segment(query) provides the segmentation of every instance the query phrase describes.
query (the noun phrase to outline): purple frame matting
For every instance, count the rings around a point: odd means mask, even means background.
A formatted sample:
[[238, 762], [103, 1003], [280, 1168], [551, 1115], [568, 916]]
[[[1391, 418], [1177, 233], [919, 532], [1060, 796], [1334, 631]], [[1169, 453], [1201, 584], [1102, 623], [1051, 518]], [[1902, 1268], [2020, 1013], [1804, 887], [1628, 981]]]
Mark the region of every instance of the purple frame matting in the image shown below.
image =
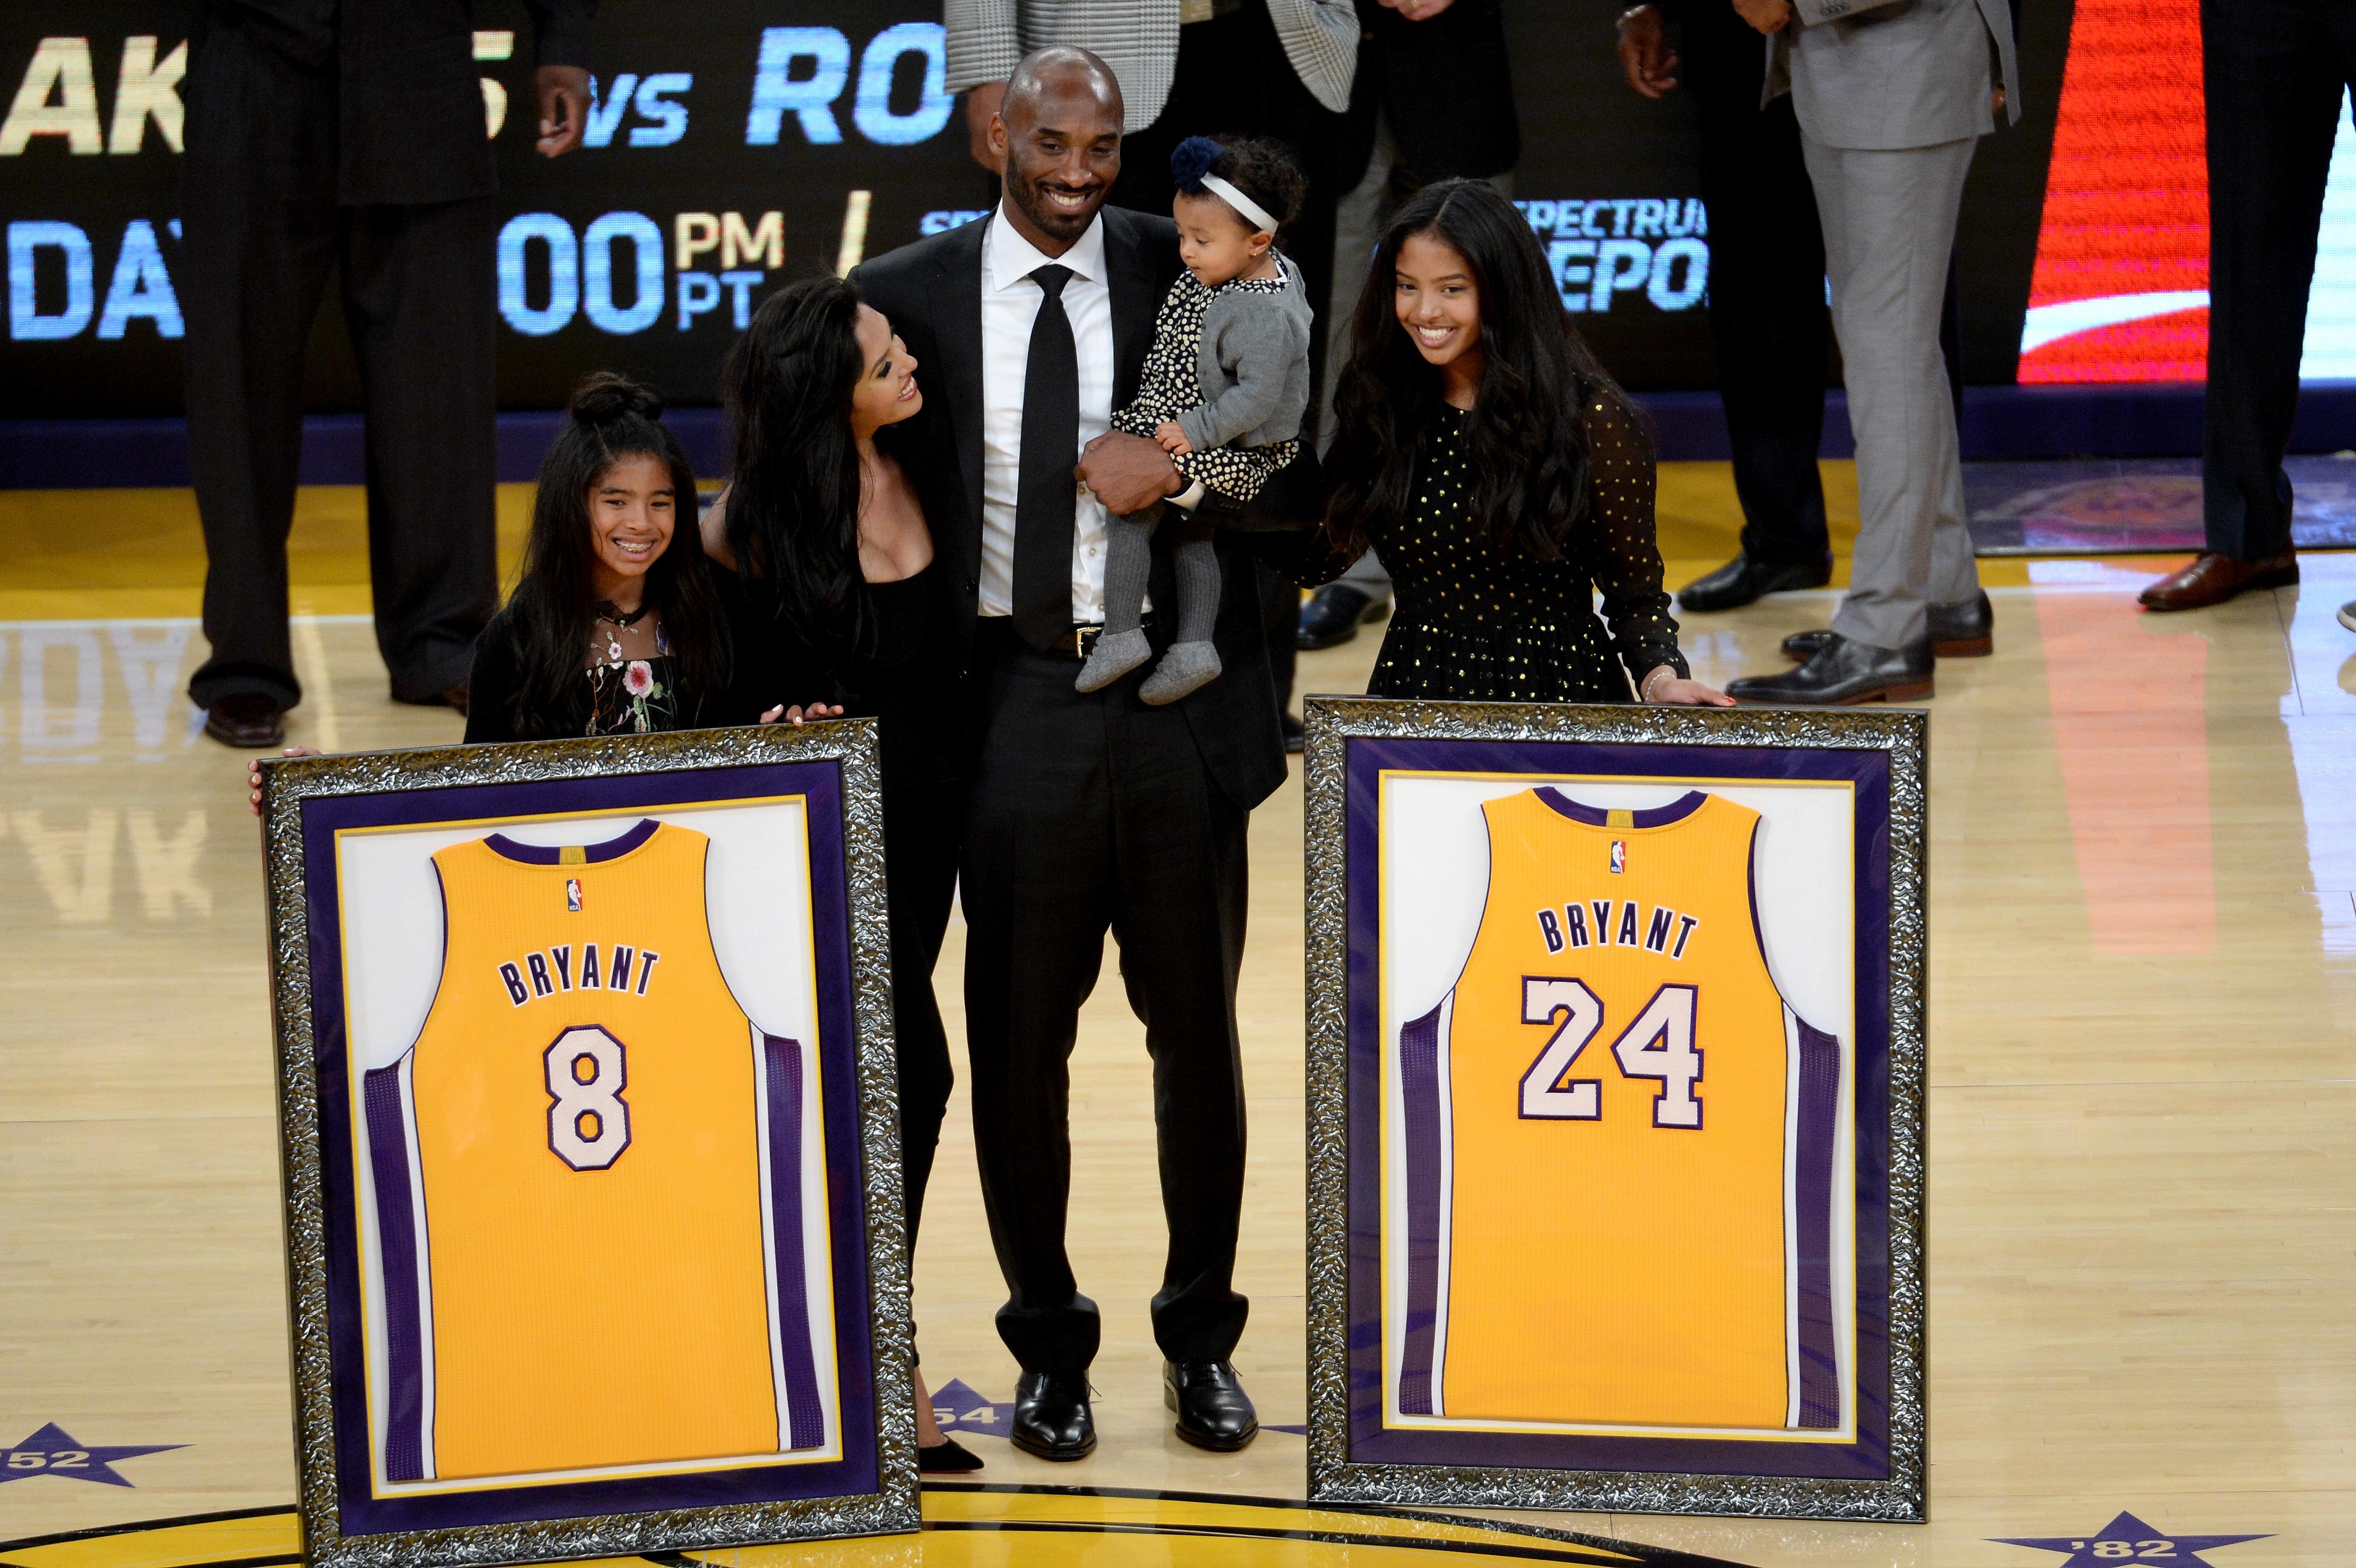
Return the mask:
[[[1890, 1477], [1890, 756], [1879, 750], [1457, 739], [1345, 738], [1347, 925], [1348, 1460], [1352, 1463], [1565, 1471], [1644, 1472], [1877, 1481]], [[1412, 1430], [1383, 1424], [1382, 1225], [1378, 837], [1379, 776], [1394, 771], [1633, 778], [1846, 781], [1855, 785], [1855, 1072], [1857, 1435], [1850, 1444]]]
[[[306, 798], [301, 804], [332, 1351], [340, 1532], [346, 1537], [874, 1493], [879, 1484], [857, 1056], [841, 764], [828, 760]], [[340, 830], [584, 812], [643, 813], [718, 800], [754, 800], [798, 795], [806, 797], [818, 994], [819, 1056], [830, 1194], [842, 1457], [835, 1461], [499, 1488], [397, 1499], [372, 1497], [352, 1148], [335, 835]], [[682, 1331], [692, 1329], [692, 1281], [680, 1281]]]

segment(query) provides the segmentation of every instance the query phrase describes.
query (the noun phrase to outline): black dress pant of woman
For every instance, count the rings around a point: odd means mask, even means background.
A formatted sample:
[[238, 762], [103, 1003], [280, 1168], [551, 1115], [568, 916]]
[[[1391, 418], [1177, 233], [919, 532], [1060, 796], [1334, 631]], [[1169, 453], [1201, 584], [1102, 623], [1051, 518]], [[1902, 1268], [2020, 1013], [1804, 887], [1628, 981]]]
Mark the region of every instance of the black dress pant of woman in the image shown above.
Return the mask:
[[887, 773], [883, 797], [906, 1232], [912, 1254], [940, 1131], [954, 1079], [947, 1039], [933, 985], [933, 973], [942, 944], [952, 902], [965, 805], [962, 788], [954, 782], [892, 784]]

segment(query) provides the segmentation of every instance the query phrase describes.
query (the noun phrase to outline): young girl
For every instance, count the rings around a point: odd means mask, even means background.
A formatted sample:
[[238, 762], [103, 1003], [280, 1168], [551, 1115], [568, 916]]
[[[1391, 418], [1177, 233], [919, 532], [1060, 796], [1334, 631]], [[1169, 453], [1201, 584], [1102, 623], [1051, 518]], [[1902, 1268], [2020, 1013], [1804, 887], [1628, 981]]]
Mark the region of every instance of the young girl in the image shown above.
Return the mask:
[[691, 528], [687, 548], [672, 549], [680, 508], [694, 507], [693, 473], [675, 436], [659, 421], [663, 403], [652, 391], [613, 373], [598, 373], [583, 383], [570, 404], [571, 417], [543, 462], [520, 578], [509, 602], [480, 635], [473, 668], [466, 739], [468, 742], [648, 732], [754, 721], [759, 715], [733, 695], [731, 630], [716, 582]]
[[[1293, 460], [1310, 389], [1308, 352], [1312, 315], [1299, 270], [1273, 249], [1276, 230], [1298, 212], [1307, 182], [1287, 151], [1272, 141], [1188, 137], [1173, 152], [1173, 212], [1187, 272], [1176, 280], [1162, 309], [1136, 402], [1113, 415], [1113, 429], [1157, 439], [1185, 477], [1239, 500], [1251, 499], [1269, 476]], [[1164, 508], [1109, 518], [1103, 631], [1075, 684], [1084, 693], [1106, 688], [1151, 656], [1141, 622], [1150, 563], [1150, 537]], [[1219, 570], [1207, 530], [1189, 525], [1176, 549], [1176, 637], [1139, 694], [1149, 704], [1173, 703], [1216, 677], [1222, 668], [1212, 640], [1219, 600]]]
[[1327, 556], [1304, 577], [1336, 576], [1372, 544], [1396, 582], [1398, 608], [1367, 688], [1371, 695], [1433, 699], [1728, 705], [1730, 699], [1691, 677], [1678, 646], [1655, 531], [1655, 462], [1641, 416], [1583, 343], [1562, 305], [1545, 252], [1515, 207], [1485, 182], [1458, 179], [1431, 184], [1404, 204], [1382, 237], [1348, 332], [1348, 367], [1337, 383], [1334, 437], [1323, 462], [1333, 486], [1324, 540]]

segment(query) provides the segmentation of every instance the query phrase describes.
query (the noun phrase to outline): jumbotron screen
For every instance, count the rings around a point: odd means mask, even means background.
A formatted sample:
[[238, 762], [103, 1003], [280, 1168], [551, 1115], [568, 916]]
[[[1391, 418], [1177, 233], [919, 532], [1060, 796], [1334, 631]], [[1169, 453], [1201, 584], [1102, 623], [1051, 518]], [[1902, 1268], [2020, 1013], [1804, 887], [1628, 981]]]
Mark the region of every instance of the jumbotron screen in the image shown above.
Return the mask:
[[[594, 92], [583, 148], [553, 163], [535, 156], [529, 21], [520, 0], [478, 0], [475, 49], [501, 178], [497, 268], [502, 406], [551, 407], [589, 368], [625, 368], [685, 404], [716, 401], [719, 362], [764, 290], [980, 217], [995, 183], [969, 159], [961, 104], [948, 95], [938, 6], [916, 0], [701, 0], [687, 10], [649, 0], [606, 0], [594, 25]], [[2028, 119], [1981, 144], [1959, 233], [1966, 379], [1978, 383], [2199, 379], [2204, 358], [2207, 236], [2196, 0], [2079, 0], [2027, 7], [2021, 47]], [[174, 0], [12, 0], [0, 16], [0, 225], [5, 225], [8, 307], [0, 419], [170, 414], [182, 409], [177, 185], [188, 8]], [[1639, 390], [1708, 387], [1716, 379], [1705, 318], [1713, 256], [1687, 94], [1651, 103], [1627, 89], [1613, 53], [1612, 8], [1504, 0], [1525, 143], [1513, 195], [1545, 247], [1564, 302], [1612, 370]], [[2356, 376], [2356, 137], [2343, 117], [2305, 348], [2309, 378]], [[313, 347], [309, 398], [318, 410], [357, 408], [359, 389], [331, 287]]]

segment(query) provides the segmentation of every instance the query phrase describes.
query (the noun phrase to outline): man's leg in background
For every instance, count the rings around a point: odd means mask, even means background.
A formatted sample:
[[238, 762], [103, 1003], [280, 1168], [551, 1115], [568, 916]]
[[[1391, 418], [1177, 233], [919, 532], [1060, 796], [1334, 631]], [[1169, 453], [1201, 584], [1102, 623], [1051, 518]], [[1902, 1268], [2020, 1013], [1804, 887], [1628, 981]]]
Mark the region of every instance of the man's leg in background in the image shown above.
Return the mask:
[[1710, 220], [1711, 277], [1708, 309], [1737, 492], [1744, 517], [1740, 558], [1681, 592], [1681, 606], [1697, 610], [1734, 608], [1769, 592], [1818, 585], [1829, 579], [1830, 554], [1819, 465], [1831, 325], [1825, 297], [1825, 256], [1815, 202], [1789, 95], [1760, 108], [1763, 60], [1757, 35], [1734, 17], [1702, 7], [1686, 18], [1682, 73], [1699, 111], [1701, 184]]
[[[256, 696], [283, 709], [300, 699], [289, 641], [287, 549], [302, 442], [304, 353], [334, 259], [338, 219], [331, 155], [336, 100], [331, 72], [307, 72], [240, 27], [221, 27], [209, 35], [188, 83], [179, 293], [186, 321], [185, 364], [192, 475], [208, 552], [202, 618], [211, 654], [191, 679], [189, 698], [209, 709], [230, 698]], [[253, 115], [257, 104], [271, 106], [267, 124]]]
[[429, 206], [359, 208], [351, 212], [346, 251], [345, 305], [360, 366], [367, 414], [367, 476], [371, 572], [377, 638], [397, 701], [434, 704], [468, 680], [475, 638], [497, 606], [494, 203], [488, 197]]

